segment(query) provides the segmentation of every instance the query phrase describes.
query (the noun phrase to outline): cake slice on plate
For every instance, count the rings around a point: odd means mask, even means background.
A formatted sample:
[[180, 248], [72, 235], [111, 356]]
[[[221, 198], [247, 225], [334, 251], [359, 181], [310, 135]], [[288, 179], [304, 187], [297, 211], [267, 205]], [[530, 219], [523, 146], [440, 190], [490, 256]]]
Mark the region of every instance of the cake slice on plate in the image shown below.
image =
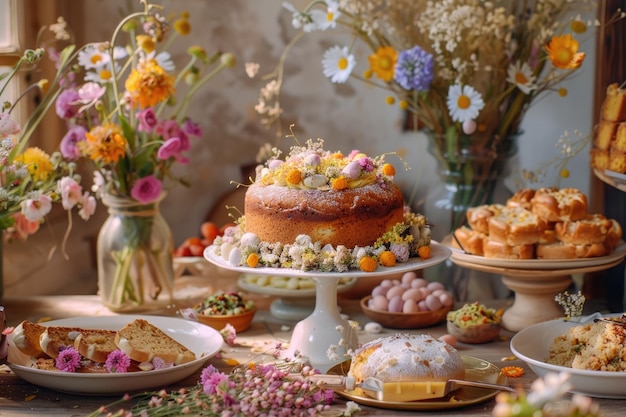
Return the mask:
[[110, 353], [118, 349], [118, 348], [115, 342], [117, 331], [112, 330], [92, 329], [83, 329], [74, 341], [74, 348], [84, 357], [95, 362], [105, 362]]

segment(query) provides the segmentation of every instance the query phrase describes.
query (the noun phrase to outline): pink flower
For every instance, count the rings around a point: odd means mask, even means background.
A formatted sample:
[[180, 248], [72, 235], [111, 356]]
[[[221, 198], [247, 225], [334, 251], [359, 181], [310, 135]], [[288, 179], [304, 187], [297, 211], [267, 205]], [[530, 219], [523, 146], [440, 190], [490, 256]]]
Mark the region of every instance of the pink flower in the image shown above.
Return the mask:
[[174, 362], [167, 362], [163, 359], [159, 357], [154, 357], [152, 361], [152, 364], [154, 368], [154, 370], [164, 369], [169, 368], [174, 366]]
[[17, 213], [13, 216], [15, 221], [10, 231], [13, 236], [21, 240], [25, 240], [28, 236], [36, 233], [39, 229], [40, 225], [40, 221], [33, 221], [29, 220], [21, 213]]
[[51, 198], [47, 195], [42, 194], [36, 199], [29, 199], [22, 202], [21, 207], [21, 212], [28, 220], [33, 221], [40, 221], [47, 214], [51, 211], [52, 206], [52, 202]]
[[78, 213], [83, 220], [87, 220], [95, 213], [96, 205], [96, 199], [87, 192], [85, 192], [80, 203], [81, 207], [82, 206]]
[[83, 200], [82, 191], [82, 187], [73, 178], [69, 177], [64, 177], [57, 183], [57, 188], [62, 198], [62, 202], [63, 208], [67, 210], [71, 210], [74, 206]]
[[208, 395], [214, 395], [220, 392], [225, 392], [228, 387], [228, 375], [224, 374], [220, 372], [215, 368], [211, 365], [210, 365], [204, 369], [201, 374], [201, 382], [203, 387], [203, 391]]
[[63, 372], [75, 372], [80, 366], [80, 361], [81, 357], [78, 351], [74, 347], [70, 347], [64, 349], [60, 351], [58, 356], [55, 361], [56, 368]]
[[0, 115], [0, 137], [6, 137], [4, 136], [14, 135], [18, 134], [21, 130], [20, 124], [11, 117], [8, 113], [2, 112]]
[[143, 110], [139, 111], [136, 115], [139, 121], [139, 125], [138, 130], [142, 132], [151, 133], [158, 123], [158, 120], [155, 113], [154, 109], [149, 107]]
[[163, 137], [164, 140], [174, 137], [180, 137], [184, 134], [176, 120], [170, 119], [169, 120], [161, 121], [158, 124], [155, 129], [155, 133], [156, 133]]
[[77, 143], [85, 140], [87, 131], [84, 126], [76, 125], [71, 127], [62, 139], [60, 145], [60, 150], [63, 157], [70, 160], [74, 160], [79, 159], [81, 155]]
[[73, 89], [66, 89], [61, 92], [57, 98], [55, 105], [55, 109], [58, 116], [63, 119], [69, 119], [75, 117], [78, 113], [78, 109], [77, 102], [81, 99], [77, 91]]
[[131, 196], [136, 200], [142, 203], [149, 203], [154, 201], [160, 196], [162, 189], [162, 185], [161, 181], [157, 179], [154, 175], [150, 175], [145, 177], [138, 179], [133, 186], [131, 190]]
[[233, 346], [235, 345], [236, 335], [236, 331], [234, 327], [229, 323], [227, 323], [223, 329], [219, 331], [224, 340], [229, 346]]
[[79, 98], [73, 104], [83, 104], [83, 106], [79, 109], [79, 113], [92, 106], [103, 96], [106, 91], [106, 88], [94, 82], [90, 82], [85, 84], [79, 88], [78, 93]]
[[108, 372], [113, 373], [126, 373], [131, 362], [129, 357], [121, 350], [117, 349], [110, 353], [107, 357], [105, 362], [105, 366]]
[[199, 125], [191, 120], [190, 119], [186, 119], [183, 125], [183, 131], [190, 136], [199, 137], [202, 135], [202, 131], [200, 125]]
[[157, 157], [162, 160], [166, 160], [173, 157], [178, 161], [184, 164], [189, 162], [188, 158], [183, 157], [181, 153], [185, 150], [183, 141], [178, 137], [174, 137], [165, 141], [159, 149], [157, 153]]

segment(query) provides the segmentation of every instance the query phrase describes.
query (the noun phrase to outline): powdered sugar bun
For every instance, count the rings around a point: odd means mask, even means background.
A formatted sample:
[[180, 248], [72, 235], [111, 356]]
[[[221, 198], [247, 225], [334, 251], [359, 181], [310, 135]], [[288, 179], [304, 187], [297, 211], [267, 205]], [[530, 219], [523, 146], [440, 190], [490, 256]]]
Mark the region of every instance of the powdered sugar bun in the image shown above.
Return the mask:
[[457, 350], [447, 343], [424, 334], [415, 335], [405, 334], [397, 334], [392, 336], [374, 340], [363, 345], [356, 351], [352, 359], [349, 375], [354, 377], [358, 383], [369, 377], [375, 377], [385, 382], [414, 381], [428, 380], [433, 381], [444, 381], [452, 378], [463, 379], [465, 375], [465, 368], [461, 357]]

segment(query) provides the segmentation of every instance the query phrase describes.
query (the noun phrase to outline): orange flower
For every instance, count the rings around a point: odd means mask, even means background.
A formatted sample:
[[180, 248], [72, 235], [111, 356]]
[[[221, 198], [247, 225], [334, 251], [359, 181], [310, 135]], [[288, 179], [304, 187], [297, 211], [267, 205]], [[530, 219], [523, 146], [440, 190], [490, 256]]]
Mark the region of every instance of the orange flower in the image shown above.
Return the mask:
[[285, 179], [288, 184], [295, 185], [299, 184], [302, 178], [301, 172], [297, 169], [291, 169], [287, 174], [286, 178]]
[[248, 266], [254, 268], [258, 265], [259, 259], [259, 255], [255, 253], [250, 253], [252, 254], [249, 254], [246, 260], [246, 262]]
[[524, 375], [524, 370], [522, 367], [516, 366], [506, 366], [508, 367], [503, 367], [501, 370], [503, 374], [507, 376], [507, 377], [516, 378], [520, 377]]
[[585, 59], [585, 54], [577, 51], [579, 46], [578, 41], [573, 38], [570, 33], [563, 36], [554, 36], [545, 48], [549, 55], [551, 61], [555, 67], [562, 69], [576, 69], [580, 67]]
[[422, 246], [418, 248], [418, 255], [421, 259], [425, 260], [430, 258], [431, 254], [431, 250], [429, 246]]
[[167, 100], [171, 95], [175, 94], [174, 83], [174, 78], [167, 74], [163, 68], [159, 65], [155, 59], [149, 59], [139, 63], [136, 69], [133, 69], [125, 83], [126, 90], [130, 93], [132, 102], [136, 104], [138, 103], [141, 108], [153, 107], [159, 103]]
[[367, 256], [365, 256], [360, 259], [359, 263], [359, 267], [361, 271], [368, 272], [372, 272], [376, 269], [377, 265], [377, 263], [375, 259], [371, 257]]
[[370, 65], [370, 69], [382, 80], [389, 83], [394, 77], [396, 63], [398, 55], [397, 51], [393, 47], [387, 46], [385, 47], [380, 47], [375, 54], [369, 56], [368, 58]]
[[382, 265], [386, 267], [391, 267], [395, 265], [396, 263], [396, 257], [394, 253], [390, 251], [385, 251], [380, 254], [379, 258]]
[[116, 125], [109, 122], [104, 125], [95, 127], [91, 131], [86, 133], [86, 141], [77, 142], [81, 152], [94, 161], [109, 164], [117, 163], [121, 157], [125, 155], [127, 144], [127, 140], [122, 134], [121, 129]]
[[382, 173], [385, 175], [390, 176], [394, 176], [396, 173], [395, 167], [392, 165], [388, 163], [387, 163], [382, 166]]
[[332, 180], [332, 189], [337, 190], [342, 190], [347, 188], [348, 184], [347, 180], [343, 175], [339, 177]]

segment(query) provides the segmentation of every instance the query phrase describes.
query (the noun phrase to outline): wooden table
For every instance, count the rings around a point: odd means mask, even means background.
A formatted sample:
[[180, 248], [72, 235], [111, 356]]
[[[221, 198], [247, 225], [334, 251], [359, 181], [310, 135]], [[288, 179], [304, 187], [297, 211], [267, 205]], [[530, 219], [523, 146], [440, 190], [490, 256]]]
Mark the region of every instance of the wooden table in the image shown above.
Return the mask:
[[[38, 387], [24, 381], [12, 374], [4, 372], [0, 374], [0, 416], [42, 415], [49, 416], [83, 416], [120, 397], [94, 397], [65, 394]], [[98, 296], [43, 296], [7, 299], [4, 302], [9, 325], [16, 325], [23, 319], [36, 320], [46, 317], [53, 319], [81, 316], [97, 316], [114, 314], [101, 305]], [[289, 342], [292, 323], [278, 320], [269, 313], [269, 305], [273, 298], [254, 294], [252, 297], [260, 308], [250, 329], [236, 337], [241, 345], [272, 346], [277, 342]], [[481, 358], [499, 367], [517, 365], [525, 369], [524, 377], [508, 380], [513, 387], [519, 385], [528, 390], [536, 376], [522, 360], [502, 361], [512, 355], [508, 345], [512, 333], [502, 331], [502, 340], [480, 345], [459, 344], [457, 347], [463, 355]], [[410, 411], [388, 410], [364, 406], [358, 416], [400, 416], [404, 415], [437, 416], [490, 416], [496, 400], [490, 399], [485, 402], [447, 411]], [[363, 325], [369, 321], [362, 313], [357, 300], [339, 298], [339, 303], [343, 312]], [[621, 400], [597, 399], [606, 417], [623, 416], [626, 403]], [[259, 354], [246, 347], [226, 347], [224, 357], [233, 358], [242, 363], [254, 360]], [[192, 305], [195, 301], [194, 297], [183, 300], [178, 300], [177, 304], [151, 313], [163, 315], [175, 315], [178, 308]], [[445, 323], [434, 327], [409, 331], [412, 333], [428, 333], [436, 337], [446, 334]], [[359, 341], [363, 342], [398, 332], [391, 329], [384, 329], [382, 334], [368, 334], [359, 330]], [[344, 409], [345, 401], [339, 396], [328, 415], [337, 415]], [[195, 385], [199, 378], [199, 372], [179, 383], [175, 387]], [[223, 370], [230, 369], [223, 359], [213, 358], [208, 362]], [[231, 281], [223, 289], [236, 285]]]

